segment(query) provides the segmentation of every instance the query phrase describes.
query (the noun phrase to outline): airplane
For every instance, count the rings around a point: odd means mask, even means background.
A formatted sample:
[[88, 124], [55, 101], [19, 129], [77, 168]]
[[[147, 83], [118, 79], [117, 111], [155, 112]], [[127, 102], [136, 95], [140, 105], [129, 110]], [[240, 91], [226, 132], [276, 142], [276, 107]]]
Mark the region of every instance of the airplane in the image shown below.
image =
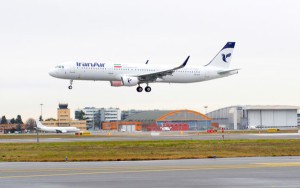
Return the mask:
[[261, 130], [270, 128], [274, 128], [273, 127], [260, 125], [248, 125], [248, 129], [251, 130]]
[[170, 131], [171, 129], [171, 127], [161, 127], [161, 130], [164, 131]]
[[179, 66], [173, 68], [169, 68], [161, 65], [149, 65], [148, 61], [144, 64], [139, 65], [121, 64], [112, 64], [96, 62], [86, 62], [80, 61], [63, 63], [50, 70], [49, 74], [53, 77], [61, 79], [66, 79], [70, 80], [70, 84], [69, 89], [72, 89], [73, 80], [109, 81], [112, 87], [129, 86], [139, 86], [135, 89], [139, 92], [144, 91], [140, 84], [146, 84], [145, 91], [150, 93], [151, 89], [148, 83], [189, 83], [206, 81], [226, 77], [232, 75], [237, 74], [239, 69], [229, 69], [231, 59], [234, 47], [235, 47], [235, 42], [227, 42], [226, 44], [210, 62], [203, 67], [186, 67], [188, 61], [190, 57], [189, 55], [184, 62]]
[[262, 126], [258, 126], [257, 124], [257, 126], [253, 125], [249, 125], [248, 128], [250, 130], [255, 130], [262, 129]]
[[50, 127], [43, 125], [40, 121], [36, 120], [37, 130], [39, 130], [47, 132], [65, 133], [70, 132], [78, 132], [81, 130], [75, 127]]

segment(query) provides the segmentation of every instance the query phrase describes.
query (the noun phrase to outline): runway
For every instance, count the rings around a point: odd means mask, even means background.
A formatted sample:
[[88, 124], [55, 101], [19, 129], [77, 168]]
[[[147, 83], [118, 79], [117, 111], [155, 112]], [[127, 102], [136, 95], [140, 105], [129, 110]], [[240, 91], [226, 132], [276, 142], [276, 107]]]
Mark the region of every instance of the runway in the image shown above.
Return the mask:
[[50, 188], [89, 187], [144, 187], [226, 187], [261, 187], [289, 187], [291, 188], [300, 187], [300, 157], [254, 157], [252, 158], [242, 158], [208, 159], [178, 160], [154, 161], [136, 161], [114, 162], [72, 162], [54, 163], [50, 162], [44, 163], [0, 163], [0, 174], [1, 188], [6, 188], [19, 187], [26, 188], [45, 187]]
[[[153, 140], [222, 140], [222, 134], [213, 134], [187, 135], [189, 134], [179, 135], [181, 134], [175, 135], [164, 134], [157, 136], [143, 135], [135, 134], [129, 135], [105, 136], [101, 135], [93, 137], [88, 137], [80, 136], [76, 138], [66, 138], [56, 137], [55, 133], [52, 138], [39, 138], [39, 142], [75, 142], [98, 141], [130, 141]], [[244, 140], [266, 139], [300, 139], [300, 133], [271, 133], [269, 134], [224, 134], [224, 140], [239, 140], [246, 139]], [[23, 138], [9, 139], [1, 138], [0, 143], [26, 143], [35, 142], [38, 140], [35, 138]]]

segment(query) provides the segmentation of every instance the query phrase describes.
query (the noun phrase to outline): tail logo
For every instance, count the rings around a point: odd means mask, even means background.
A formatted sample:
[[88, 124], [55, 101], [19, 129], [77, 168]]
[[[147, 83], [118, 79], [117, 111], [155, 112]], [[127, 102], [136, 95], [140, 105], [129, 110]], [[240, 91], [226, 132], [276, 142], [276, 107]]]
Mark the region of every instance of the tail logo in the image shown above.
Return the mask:
[[226, 54], [222, 54], [222, 60], [227, 63], [229, 63], [227, 61], [227, 57], [228, 59], [231, 55], [231, 53], [228, 54], [224, 55]]

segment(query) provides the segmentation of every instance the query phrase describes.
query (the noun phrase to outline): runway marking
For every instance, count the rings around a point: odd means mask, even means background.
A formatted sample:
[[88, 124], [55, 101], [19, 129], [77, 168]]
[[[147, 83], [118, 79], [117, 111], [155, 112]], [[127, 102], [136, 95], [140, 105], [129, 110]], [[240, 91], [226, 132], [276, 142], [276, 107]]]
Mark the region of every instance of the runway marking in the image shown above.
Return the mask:
[[[292, 162], [288, 163], [260, 163], [240, 165], [221, 165], [199, 166], [184, 166], [180, 167], [176, 166], [156, 166], [150, 167], [152, 166], [136, 167], [138, 166], [132, 167], [118, 167], [96, 168], [85, 168], [79, 169], [81, 168], [52, 169], [36, 170], [6, 171], [7, 172], [46, 172], [55, 172], [64, 171], [66, 172], [71, 171], [74, 173], [65, 173], [43, 174], [20, 175], [6, 176], [0, 176], [0, 179], [23, 178], [42, 177], [65, 176], [86, 175], [105, 174], [128, 173], [154, 172], [180, 171], [188, 171], [207, 170], [211, 170], [234, 169], [238, 169], [263, 168], [286, 167], [300, 167], [300, 162]], [[75, 171], [94, 171], [92, 172], [73, 172]], [[115, 169], [117, 171], [111, 171]]]
[[287, 163], [257, 163], [255, 164], [259, 164], [267, 166], [284, 167], [287, 166], [285, 167], [296, 166], [300, 166], [300, 162], [289, 162]]
[[[89, 168], [64, 168], [36, 169], [22, 170], [18, 170], [10, 169], [0, 170], [0, 173], [6, 173], [21, 172], [19, 173], [26, 172], [55, 172], [60, 171], [58, 172], [71, 171], [92, 171], [103, 170], [130, 169], [134, 170], [143, 169], [161, 169], [159, 168], [166, 169], [187, 169], [185, 168], [192, 169], [200, 169], [215, 168], [213, 169], [221, 168], [225, 168], [229, 166], [230, 165], [209, 165], [211, 166], [204, 165], [198, 166], [200, 165], [196, 166], [142, 166], [144, 167], [138, 166], [121, 166], [109, 167]], [[245, 165], [239, 165], [239, 167], [248, 167], [254, 164], [247, 164]], [[257, 165], [260, 165], [258, 162]], [[231, 166], [232, 168], [235, 166]]]

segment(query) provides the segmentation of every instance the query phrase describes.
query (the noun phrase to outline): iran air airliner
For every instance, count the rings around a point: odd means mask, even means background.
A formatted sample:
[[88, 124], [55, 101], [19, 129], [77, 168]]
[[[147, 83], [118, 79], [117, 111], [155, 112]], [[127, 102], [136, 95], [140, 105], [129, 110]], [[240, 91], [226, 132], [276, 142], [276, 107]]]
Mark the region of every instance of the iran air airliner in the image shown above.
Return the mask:
[[233, 51], [236, 42], [228, 42], [214, 58], [209, 63], [202, 67], [190, 67], [186, 66], [190, 56], [188, 56], [184, 62], [179, 66], [171, 68], [160, 65], [152, 65], [147, 62], [139, 65], [121, 64], [123, 63], [115, 64], [111, 64], [100, 62], [86, 62], [80, 61], [63, 63], [57, 66], [49, 72], [50, 75], [56, 78], [71, 80], [68, 88], [72, 89], [73, 80], [109, 81], [112, 87], [129, 86], [139, 86], [135, 89], [139, 92], [144, 91], [140, 84], [146, 84], [145, 91], [150, 92], [151, 90], [150, 83], [187, 83], [200, 82], [225, 77], [232, 75], [237, 74], [239, 69], [229, 69]]

